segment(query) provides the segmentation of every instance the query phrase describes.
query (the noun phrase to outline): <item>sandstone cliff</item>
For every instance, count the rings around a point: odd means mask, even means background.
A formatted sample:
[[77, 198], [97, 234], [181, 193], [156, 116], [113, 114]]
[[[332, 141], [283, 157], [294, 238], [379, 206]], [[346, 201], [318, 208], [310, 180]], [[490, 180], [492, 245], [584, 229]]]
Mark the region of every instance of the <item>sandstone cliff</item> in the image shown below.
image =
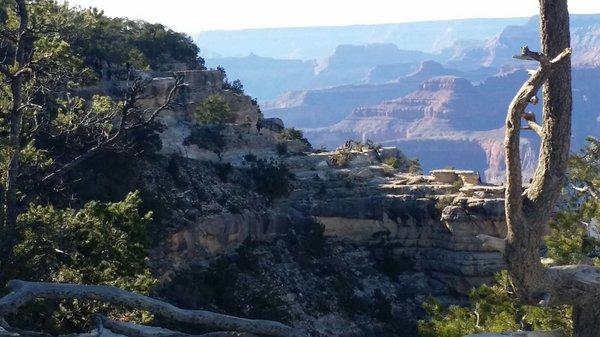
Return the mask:
[[[408, 159], [396, 148], [381, 148], [366, 145], [343, 152], [315, 152], [301, 140], [281, 138], [281, 121], [264, 119], [259, 109], [249, 97], [222, 89], [223, 73], [218, 71], [185, 72], [188, 87], [179, 99], [179, 107], [161, 116], [160, 150], [154, 153], [120, 159], [118, 154], [101, 157], [79, 173], [81, 178], [70, 188], [82, 198], [115, 198], [132, 189], [140, 190], [145, 207], [154, 211], [153, 248], [149, 257], [152, 270], [161, 282], [157, 294], [182, 307], [207, 309], [248, 317], [274, 319], [305, 327], [316, 336], [416, 336], [416, 320], [425, 317], [420, 304], [432, 295], [446, 303], [461, 303], [470, 287], [486, 281], [503, 265], [500, 256], [481, 247], [474, 234], [502, 235], [503, 230], [502, 187], [479, 186], [476, 172], [437, 171], [432, 175], [415, 175], [404, 173]], [[196, 106], [209, 94], [223, 95], [236, 117], [236, 122], [218, 127], [198, 125], [191, 116]], [[272, 196], [265, 192], [264, 183], [276, 178], [276, 184], [290, 183], [287, 195]], [[158, 95], [168, 88], [170, 78], [153, 80], [151, 92]], [[333, 158], [343, 153], [347, 163], [339, 168]], [[268, 168], [269, 176], [256, 170], [273, 164], [286, 170]], [[389, 159], [398, 163], [397, 169], [382, 163]], [[144, 104], [154, 105], [159, 103], [151, 96]], [[255, 124], [259, 119], [263, 127], [258, 131]]]

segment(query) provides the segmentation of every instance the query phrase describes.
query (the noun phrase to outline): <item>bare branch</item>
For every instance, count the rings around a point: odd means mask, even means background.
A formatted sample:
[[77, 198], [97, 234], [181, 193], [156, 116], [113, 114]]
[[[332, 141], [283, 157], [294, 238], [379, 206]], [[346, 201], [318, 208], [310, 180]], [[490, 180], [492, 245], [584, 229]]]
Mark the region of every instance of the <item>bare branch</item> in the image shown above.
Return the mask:
[[278, 322], [263, 320], [256, 320], [240, 318], [201, 310], [189, 310], [181, 309], [165, 302], [145, 296], [125, 291], [114, 287], [93, 285], [65, 284], [32, 282], [13, 280], [8, 283], [9, 294], [0, 299], [0, 317], [13, 313], [26, 304], [36, 299], [70, 299], [102, 301], [107, 303], [145, 310], [168, 319], [184, 323], [197, 324], [216, 329], [231, 331], [248, 332], [254, 334], [273, 336], [288, 336], [292, 337], [306, 336], [303, 332]]
[[146, 126], [153, 122], [160, 113], [170, 107], [179, 89], [187, 85], [184, 82], [184, 76], [176, 75], [174, 84], [171, 88], [165, 99], [165, 101], [162, 105], [158, 107], [147, 117], [141, 122], [130, 126], [125, 127], [125, 130], [130, 130], [141, 127]]
[[131, 337], [257, 337], [254, 334], [229, 331], [225, 332], [215, 332], [199, 335], [192, 335], [159, 327], [141, 325], [128, 322], [123, 322], [112, 320], [102, 315], [98, 315], [97, 318], [99, 320], [103, 327], [115, 333]]
[[543, 137], [543, 129], [536, 121], [535, 114], [532, 112], [525, 112], [522, 114], [522, 118], [526, 120], [528, 125], [528, 128], [524, 128], [526, 129], [533, 130], [539, 137]]
[[83, 162], [122, 139], [125, 133], [129, 131], [150, 125], [158, 116], [162, 112], [170, 107], [179, 89], [185, 85], [183, 76], [176, 76], [174, 85], [171, 87], [163, 104], [155, 109], [148, 117], [142, 116], [142, 121], [134, 124], [128, 125], [129, 120], [132, 116], [132, 111], [136, 109], [136, 105], [138, 97], [145, 88], [144, 84], [139, 81], [134, 82], [129, 91], [127, 99], [125, 101], [120, 113], [120, 118], [115, 131], [112, 135], [106, 135], [105, 139], [78, 156], [42, 178], [43, 183], [59, 178], [79, 165]]
[[595, 188], [594, 188], [593, 184], [587, 181], [583, 182], [587, 185], [583, 187], [579, 187], [573, 184], [570, 184], [573, 189], [581, 193], [589, 193], [593, 199], [600, 199], [600, 191], [599, 191]]
[[524, 45], [521, 50], [521, 54], [513, 56], [513, 58], [522, 60], [537, 61], [543, 64], [547, 63], [548, 61], [547, 57], [542, 53], [538, 52], [535, 52], [531, 51], [527, 45]]

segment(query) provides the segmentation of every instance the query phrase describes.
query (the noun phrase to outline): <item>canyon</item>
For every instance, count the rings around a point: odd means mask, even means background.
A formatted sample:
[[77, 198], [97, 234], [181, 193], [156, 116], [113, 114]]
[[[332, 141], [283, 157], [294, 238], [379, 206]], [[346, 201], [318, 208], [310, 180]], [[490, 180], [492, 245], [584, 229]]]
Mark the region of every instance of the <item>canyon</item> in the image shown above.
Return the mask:
[[[216, 70], [184, 72], [187, 86], [180, 96], [178, 108], [161, 115], [160, 148], [154, 155], [137, 157], [118, 169], [94, 165], [92, 174], [84, 175], [71, 188], [83, 197], [97, 198], [99, 193], [115, 194], [134, 189], [139, 190], [146, 206], [154, 211], [153, 244], [149, 262], [160, 283], [155, 295], [183, 308], [208, 310], [246, 317], [277, 320], [305, 329], [315, 336], [417, 336], [416, 321], [427, 317], [421, 305], [433, 297], [445, 304], [464, 303], [469, 289], [491, 279], [503, 266], [501, 255], [482, 246], [477, 234], [504, 235], [503, 187], [480, 183], [479, 175], [472, 171], [448, 170], [435, 171], [430, 174], [408, 173], [409, 159], [396, 148], [357, 143], [344, 151], [325, 152], [314, 150], [304, 140], [285, 138], [281, 120], [265, 118], [250, 97], [223, 88], [224, 72]], [[233, 123], [218, 126], [199, 125], [192, 116], [196, 106], [211, 94], [222, 95], [235, 115]], [[170, 87], [171, 78], [155, 78], [149, 90], [153, 94], [140, 103], [149, 106], [160, 104], [156, 99]], [[265, 192], [263, 184], [277, 178], [276, 185], [290, 184], [287, 193], [276, 196]], [[82, 189], [93, 182], [108, 188], [95, 190]], [[264, 126], [259, 130], [254, 126], [258, 120]], [[257, 179], [262, 169], [269, 173]]]
[[[287, 125], [302, 129], [315, 148], [335, 149], [349, 139], [362, 140], [370, 139], [388, 146], [398, 146], [410, 157], [419, 158], [425, 170], [448, 166], [465, 167], [480, 172], [484, 181], [500, 183], [503, 177], [502, 127], [508, 106], [514, 94], [528, 76], [527, 68], [536, 66], [512, 58], [525, 43], [533, 49], [539, 48], [537, 17], [511, 22], [493, 21], [504, 26], [498, 29], [482, 30], [478, 36], [456, 35], [453, 30], [445, 43], [434, 48], [433, 43], [419, 46], [407, 41], [382, 40], [365, 42], [349, 27], [346, 34], [358, 38], [350, 43], [331, 47], [331, 55], [312, 59], [275, 59], [282, 56], [267, 48], [263, 56], [207, 58], [208, 66], [225, 65], [229, 77], [243, 79], [248, 93], [258, 98], [265, 116], [282, 119]], [[573, 150], [581, 148], [587, 136], [600, 136], [600, 117], [596, 92], [599, 88], [600, 27], [598, 15], [572, 15], [574, 109]], [[538, 140], [532, 133], [526, 133], [523, 142], [523, 158], [526, 176], [530, 176], [537, 156]], [[426, 30], [423, 26], [404, 27], [406, 34], [427, 32], [441, 41], [446, 36], [438, 29]], [[301, 45], [303, 35], [297, 31], [298, 37], [289, 39]], [[434, 82], [449, 81], [444, 89]], [[462, 24], [469, 26], [477, 23], [467, 21]], [[253, 31], [255, 37], [266, 32]], [[273, 34], [289, 34], [284, 30]], [[532, 111], [539, 114], [539, 106]], [[240, 32], [240, 37], [251, 32]], [[230, 38], [238, 36], [232, 31]]]

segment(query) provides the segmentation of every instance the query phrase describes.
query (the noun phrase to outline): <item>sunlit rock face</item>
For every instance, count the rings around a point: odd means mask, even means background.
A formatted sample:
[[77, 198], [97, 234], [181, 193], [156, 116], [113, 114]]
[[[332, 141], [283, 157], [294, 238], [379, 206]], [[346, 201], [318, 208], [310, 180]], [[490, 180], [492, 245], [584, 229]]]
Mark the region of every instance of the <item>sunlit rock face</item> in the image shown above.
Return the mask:
[[[306, 328], [317, 336], [416, 336], [416, 321], [425, 317], [421, 304], [433, 295], [444, 303], [462, 303], [471, 287], [490, 280], [503, 265], [500, 255], [482, 247], [475, 234], [504, 235], [502, 187], [480, 185], [478, 172], [452, 171], [444, 178], [438, 174], [408, 174], [409, 156], [393, 147], [365, 145], [348, 150], [343, 166], [333, 159], [341, 153], [315, 151], [300, 140], [283, 139], [281, 120], [265, 120], [250, 97], [222, 89], [222, 75], [216, 72], [191, 72], [185, 74], [188, 85], [173, 108], [161, 114], [160, 150], [150, 156], [130, 158], [118, 172], [128, 172], [126, 177], [108, 172], [101, 177], [102, 185], [125, 190], [140, 190], [144, 207], [154, 212], [149, 263], [160, 284], [157, 290], [160, 296], [182, 307], [214, 310], [247, 317], [275, 319]], [[283, 164], [288, 170], [289, 194], [270, 199], [260, 191], [253, 166], [261, 160]], [[220, 94], [230, 105], [235, 121], [221, 126], [198, 125], [193, 116], [197, 105], [211, 94]], [[453, 78], [425, 84], [414, 100], [426, 101], [430, 94], [469, 84]], [[449, 112], [452, 102], [429, 100], [434, 108], [420, 112], [434, 118]], [[173, 80], [160, 78], [149, 88], [157, 95], [166, 92]], [[162, 100], [150, 97], [142, 103], [150, 108], [161, 104]]]

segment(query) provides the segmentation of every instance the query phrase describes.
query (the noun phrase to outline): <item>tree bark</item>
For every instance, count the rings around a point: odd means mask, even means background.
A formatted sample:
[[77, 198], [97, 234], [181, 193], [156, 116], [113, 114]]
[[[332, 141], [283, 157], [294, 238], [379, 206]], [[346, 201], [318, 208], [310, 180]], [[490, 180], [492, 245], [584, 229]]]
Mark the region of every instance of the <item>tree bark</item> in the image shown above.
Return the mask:
[[26, 304], [37, 299], [76, 299], [86, 301], [99, 301], [122, 306], [144, 310], [171, 320], [183, 323], [196, 324], [211, 328], [229, 331], [243, 332], [260, 335], [288, 337], [306, 337], [306, 332], [274, 321], [245, 319], [202, 310], [185, 310], [165, 302], [145, 296], [125, 291], [114, 287], [93, 285], [46, 283], [13, 280], [6, 286], [11, 292], [0, 299], [0, 318], [17, 311]]
[[573, 309], [574, 336], [578, 337], [597, 337], [600, 333], [600, 309], [596, 303], [591, 303], [589, 304], [575, 305]]
[[12, 64], [15, 69], [13, 73], [8, 67], [3, 68], [2, 72], [10, 83], [11, 99], [11, 106], [8, 118], [9, 122], [9, 145], [11, 151], [6, 174], [5, 197], [5, 217], [2, 221], [2, 234], [0, 251], [4, 260], [0, 265], [0, 272], [4, 272], [10, 260], [14, 243], [17, 239], [16, 230], [17, 220], [19, 212], [18, 204], [19, 177], [21, 166], [22, 136], [24, 89], [26, 82], [26, 76], [29, 76], [29, 66], [31, 62], [33, 46], [34, 42], [28, 31], [29, 15], [26, 4], [24, 0], [16, 0], [16, 8], [19, 19], [19, 23], [14, 44], [14, 55], [12, 59]]
[[[597, 307], [600, 302], [600, 269], [585, 265], [561, 266], [546, 268], [541, 264], [539, 251], [547, 231], [548, 223], [565, 182], [570, 148], [572, 103], [569, 17], [567, 0], [539, 0], [542, 53], [535, 53], [524, 47], [521, 56], [516, 58], [539, 61], [540, 66], [518, 92], [509, 107], [506, 123], [505, 148], [507, 173], [507, 185], [505, 199], [505, 208], [508, 231], [505, 239], [477, 236], [488, 246], [503, 252], [508, 271], [517, 293], [524, 303], [543, 306], [570, 305], [574, 306], [574, 337], [600, 337], [600, 315]], [[533, 114], [524, 111], [531, 102], [542, 85], [544, 97], [542, 124], [534, 126], [541, 139], [541, 144], [538, 164], [530, 186], [523, 192], [519, 146], [520, 142], [521, 118], [530, 123], [535, 120]]]

